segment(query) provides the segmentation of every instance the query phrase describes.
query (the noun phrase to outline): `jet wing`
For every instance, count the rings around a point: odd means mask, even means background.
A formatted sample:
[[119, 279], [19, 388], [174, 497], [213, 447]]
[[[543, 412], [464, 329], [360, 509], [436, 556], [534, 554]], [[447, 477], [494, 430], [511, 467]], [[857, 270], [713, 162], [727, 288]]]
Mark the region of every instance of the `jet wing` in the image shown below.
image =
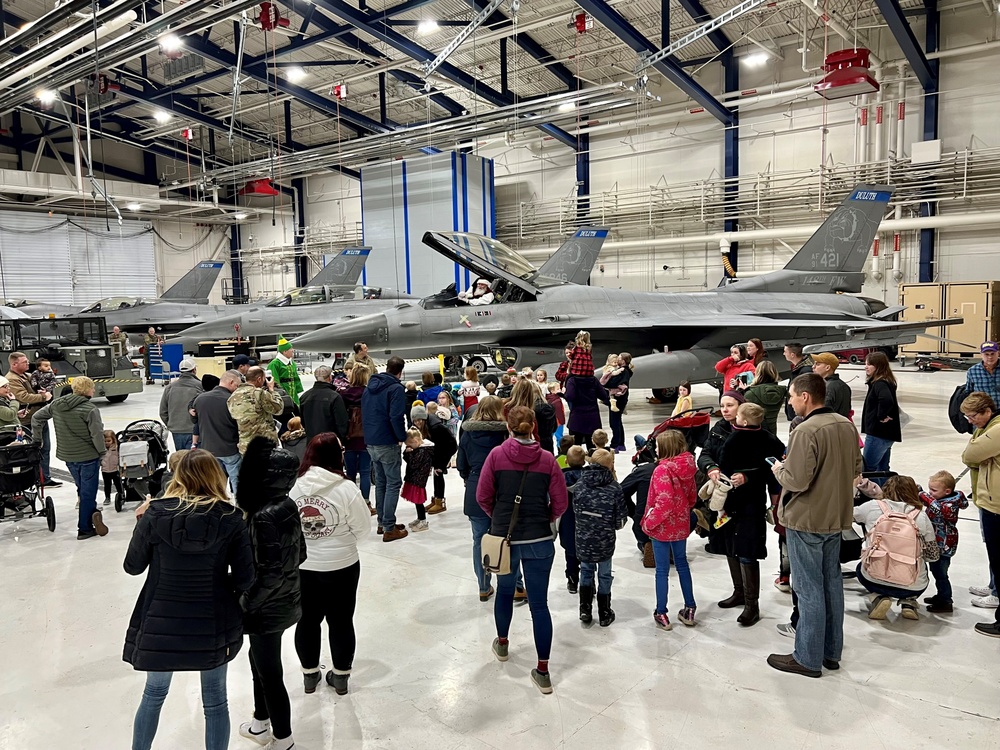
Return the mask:
[[501, 279], [527, 293], [532, 297], [536, 297], [541, 290], [527, 281], [521, 276], [534, 275], [537, 270], [520, 256], [504, 246], [484, 236], [471, 234], [449, 234], [434, 232], [426, 232], [423, 237], [423, 242], [442, 255], [479, 276], [496, 279]]

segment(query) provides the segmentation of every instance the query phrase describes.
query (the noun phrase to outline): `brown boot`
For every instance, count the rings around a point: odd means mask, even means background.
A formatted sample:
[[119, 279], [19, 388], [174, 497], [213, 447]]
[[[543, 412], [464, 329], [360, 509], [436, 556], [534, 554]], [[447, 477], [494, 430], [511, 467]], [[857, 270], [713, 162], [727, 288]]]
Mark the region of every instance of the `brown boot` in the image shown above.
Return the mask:
[[382, 539], [383, 542], [389, 542], [404, 538], [409, 535], [406, 529], [399, 524], [395, 528], [384, 533]]
[[644, 544], [643, 551], [643, 568], [655, 568], [656, 566], [652, 543], [648, 541]]
[[429, 514], [438, 514], [447, 510], [445, 499], [434, 497], [431, 503], [425, 511]]
[[734, 591], [730, 597], [718, 602], [719, 608], [733, 608], [745, 605], [743, 577], [740, 563], [737, 557], [727, 557]]
[[760, 569], [758, 560], [750, 564], [740, 565], [743, 579], [745, 602], [743, 611], [738, 618], [738, 623], [743, 626], [752, 626], [760, 620], [760, 616], [758, 603], [760, 580]]

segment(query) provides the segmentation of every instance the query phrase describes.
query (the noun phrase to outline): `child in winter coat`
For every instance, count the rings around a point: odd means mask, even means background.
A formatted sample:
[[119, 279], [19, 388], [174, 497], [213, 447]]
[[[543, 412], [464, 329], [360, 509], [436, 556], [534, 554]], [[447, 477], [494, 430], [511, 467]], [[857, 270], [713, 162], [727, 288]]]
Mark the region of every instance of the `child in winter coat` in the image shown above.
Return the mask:
[[593, 377], [596, 370], [593, 359], [591, 337], [588, 331], [580, 331], [577, 335], [575, 341], [575, 348], [569, 353], [570, 361], [568, 372], [568, 376], [576, 376]]
[[595, 573], [597, 578], [597, 595], [600, 626], [605, 627], [615, 621], [615, 613], [611, 608], [612, 558], [615, 550], [616, 532], [624, 526], [628, 516], [622, 488], [613, 477], [614, 455], [606, 450], [596, 450], [591, 457], [591, 464], [582, 470], [580, 479], [573, 488], [573, 501], [576, 524], [576, 555], [580, 561], [580, 620], [586, 624], [591, 623]]
[[460, 417], [450, 391], [443, 390], [438, 394], [437, 401], [437, 408], [436, 413], [438, 418], [447, 425], [457, 443], [460, 423]]
[[104, 482], [104, 490], [105, 496], [104, 505], [111, 505], [111, 486], [113, 482], [117, 494], [125, 498], [119, 468], [119, 453], [117, 437], [114, 431], [106, 429], [103, 433], [106, 448], [106, 452], [101, 458], [101, 469]]
[[416, 504], [417, 519], [408, 525], [411, 532], [426, 531], [429, 527], [426, 517], [426, 484], [433, 468], [434, 450], [434, 443], [423, 438], [421, 431], [417, 427], [407, 430], [403, 458], [407, 465], [400, 497]]
[[412, 426], [412, 421], [410, 417], [410, 412], [414, 404], [417, 400], [418, 394], [417, 387], [415, 381], [408, 381], [405, 383], [404, 398], [408, 425]]
[[[561, 517], [558, 530], [560, 543], [564, 550], [566, 562], [565, 572], [567, 581], [567, 590], [572, 594], [576, 594], [578, 590], [580, 571], [580, 561], [576, 554], [576, 526], [573, 505], [572, 490], [569, 495], [569, 501], [566, 512]], [[562, 469], [567, 488], [574, 488], [581, 478], [583, 468], [586, 463], [586, 453], [582, 447], [570, 444], [564, 456], [567, 465]]]
[[958, 533], [957, 522], [960, 509], [968, 508], [968, 501], [963, 492], [955, 490], [956, 480], [952, 474], [943, 470], [935, 473], [929, 478], [927, 491], [920, 493], [919, 497], [926, 506], [926, 513], [934, 528], [937, 543], [940, 550], [940, 558], [929, 563], [930, 571], [934, 578], [937, 591], [935, 595], [925, 600], [928, 612], [949, 613], [953, 611], [952, 587], [948, 575], [951, 560], [957, 548], [958, 542]]
[[478, 370], [474, 367], [470, 366], [465, 368], [465, 379], [462, 383], [457, 395], [462, 399], [462, 413], [466, 414], [471, 406], [478, 404], [479, 399], [482, 394], [479, 382], [479, 375]]
[[557, 463], [560, 469], [564, 470], [568, 468], [568, 452], [575, 444], [575, 439], [570, 435], [564, 435], [559, 442], [558, 447], [559, 453], [557, 457]]
[[552, 406], [555, 413], [557, 427], [553, 436], [553, 441], [557, 446], [561, 443], [563, 436], [567, 419], [568, 405], [562, 397], [560, 393], [560, 385], [556, 382], [546, 383], [547, 392], [546, 399]]
[[287, 431], [280, 436], [282, 447], [292, 453], [299, 459], [300, 463], [304, 460], [308, 440], [302, 425], [301, 417], [296, 416], [289, 419], [287, 426]]
[[668, 580], [671, 556], [673, 558], [684, 599], [684, 607], [678, 611], [678, 619], [687, 626], [695, 625], [696, 602], [693, 593], [691, 574], [686, 555], [686, 540], [691, 530], [691, 513], [696, 501], [696, 487], [695, 476], [697, 469], [693, 455], [687, 449], [686, 439], [680, 431], [671, 429], [663, 431], [656, 439], [659, 461], [652, 475], [645, 512], [642, 519], [642, 528], [652, 542], [656, 566], [655, 583], [656, 605], [652, 618], [659, 629], [670, 630], [672, 626], [667, 612]]
[[[622, 374], [625, 369], [620, 360], [618, 354], [609, 354], [600, 379], [601, 384], [607, 386], [609, 382], [612, 378]], [[613, 412], [618, 412], [619, 408], [617, 402], [617, 398], [628, 392], [628, 386], [624, 384], [608, 387], [608, 393], [611, 398], [610, 409]]]
[[46, 359], [40, 359], [36, 361], [36, 370], [31, 373], [29, 377], [29, 381], [36, 392], [40, 393], [46, 391], [54, 395], [57, 382], [56, 374], [53, 370], [50, 361]]

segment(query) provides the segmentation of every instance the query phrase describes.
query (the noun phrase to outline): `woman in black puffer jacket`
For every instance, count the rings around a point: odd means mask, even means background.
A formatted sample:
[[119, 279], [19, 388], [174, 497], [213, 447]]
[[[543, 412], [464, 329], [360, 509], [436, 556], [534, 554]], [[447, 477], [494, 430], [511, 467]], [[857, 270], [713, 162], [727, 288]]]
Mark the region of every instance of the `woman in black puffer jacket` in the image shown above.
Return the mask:
[[147, 675], [145, 689], [134, 721], [133, 750], [149, 750], [154, 739], [159, 717], [174, 671], [200, 671], [206, 725], [205, 740], [207, 750], [223, 750], [229, 745], [230, 725], [226, 689], [227, 665], [242, 648], [242, 621], [238, 593], [252, 588], [255, 576], [248, 532], [242, 515], [227, 501], [227, 479], [216, 459], [206, 451], [193, 451], [180, 460], [165, 497], [144, 503], [136, 512], [138, 518], [124, 562], [124, 571], [133, 576], [149, 570], [129, 625], [122, 659]]
[[291, 452], [275, 448], [273, 442], [258, 436], [248, 445], [240, 471], [237, 504], [246, 513], [257, 576], [256, 584], [241, 599], [244, 615], [244, 631], [250, 636], [250, 660], [254, 691], [254, 720], [241, 725], [240, 734], [246, 737], [275, 750], [287, 750], [294, 745], [290, 723], [290, 703], [283, 681], [281, 658], [281, 638], [284, 631], [297, 623], [301, 615], [301, 600], [299, 566], [307, 558], [298, 507], [287, 495], [296, 481], [299, 461]]

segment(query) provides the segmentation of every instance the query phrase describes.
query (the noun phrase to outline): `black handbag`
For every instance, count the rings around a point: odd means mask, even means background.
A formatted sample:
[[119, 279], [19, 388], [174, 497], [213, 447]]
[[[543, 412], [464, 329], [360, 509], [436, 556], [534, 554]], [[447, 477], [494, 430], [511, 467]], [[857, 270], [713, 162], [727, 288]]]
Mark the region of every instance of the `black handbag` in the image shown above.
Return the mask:
[[519, 515], [519, 508], [525, 483], [528, 473], [528, 469], [524, 469], [518, 491], [514, 499], [514, 507], [506, 535], [500, 536], [489, 534], [484, 535], [481, 541], [482, 568], [487, 572], [499, 575], [506, 575], [511, 573], [510, 560], [510, 546], [511, 536]]

